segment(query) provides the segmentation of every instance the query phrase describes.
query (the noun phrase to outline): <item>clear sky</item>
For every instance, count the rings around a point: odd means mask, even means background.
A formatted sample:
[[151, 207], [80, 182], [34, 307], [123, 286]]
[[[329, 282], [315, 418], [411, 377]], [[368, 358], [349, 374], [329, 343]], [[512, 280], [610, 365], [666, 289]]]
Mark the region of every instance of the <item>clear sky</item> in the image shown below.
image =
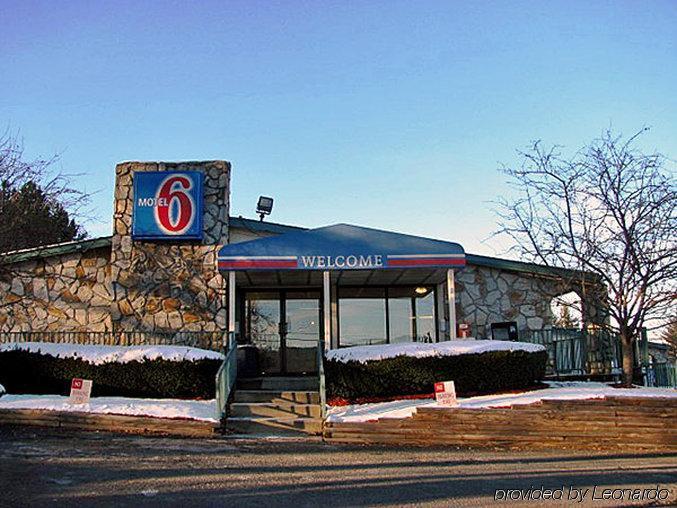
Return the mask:
[[611, 126], [627, 135], [649, 125], [643, 144], [677, 158], [677, 1], [543, 1], [529, 2], [391, 1], [209, 1], [191, 2], [125, 1], [0, 1], [0, 122], [21, 133], [29, 156], [60, 153], [63, 171], [85, 174], [76, 183], [89, 191], [99, 191], [93, 202], [100, 222], [87, 225], [92, 236], [110, 234], [115, 163], [126, 160], [166, 160], [227, 159], [233, 163], [232, 214], [252, 217], [258, 194], [275, 196], [275, 208], [270, 220], [313, 227], [343, 222], [459, 241], [470, 252], [497, 255], [505, 246], [485, 240], [496, 227], [490, 201], [507, 190], [497, 166], [516, 162], [515, 151], [536, 138], [576, 149]]

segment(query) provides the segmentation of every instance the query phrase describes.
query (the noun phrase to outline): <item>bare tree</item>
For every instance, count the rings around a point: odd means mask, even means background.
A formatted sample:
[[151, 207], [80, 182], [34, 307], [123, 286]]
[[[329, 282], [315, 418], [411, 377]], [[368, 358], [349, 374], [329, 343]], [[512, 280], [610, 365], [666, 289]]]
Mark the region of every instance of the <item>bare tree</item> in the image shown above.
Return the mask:
[[22, 144], [18, 140], [10, 131], [5, 131], [0, 137], [0, 219], [0, 252], [3, 252], [47, 244], [80, 239], [85, 236], [85, 230], [75, 221], [84, 218], [84, 208], [89, 202], [90, 195], [74, 188], [68, 175], [53, 171], [53, 167], [58, 160], [57, 155], [47, 159], [26, 160]]
[[569, 158], [563, 156], [560, 147], [545, 148], [541, 142], [535, 142], [528, 151], [519, 152], [521, 163], [518, 167], [502, 167], [516, 191], [515, 197], [499, 201], [500, 232], [509, 235], [522, 255], [550, 266], [572, 268], [599, 280], [607, 288], [600, 296], [621, 339], [623, 352], [623, 380], [626, 385], [632, 384], [634, 367], [634, 344], [644, 327], [675, 313], [677, 268], [677, 192], [674, 169], [667, 158], [658, 153], [646, 154], [636, 148], [636, 141], [645, 129], [626, 140], [608, 131]]

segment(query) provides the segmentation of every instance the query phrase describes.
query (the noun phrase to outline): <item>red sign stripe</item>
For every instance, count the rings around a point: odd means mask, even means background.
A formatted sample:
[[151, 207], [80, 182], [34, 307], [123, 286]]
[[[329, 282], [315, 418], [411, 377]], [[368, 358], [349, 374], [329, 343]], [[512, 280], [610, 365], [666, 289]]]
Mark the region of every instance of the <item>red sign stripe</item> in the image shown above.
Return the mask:
[[241, 269], [246, 268], [297, 268], [297, 260], [265, 260], [259, 259], [257, 260], [243, 260], [221, 261], [218, 264], [219, 268], [237, 268]]
[[444, 266], [463, 266], [466, 264], [464, 258], [413, 258], [407, 259], [399, 258], [397, 259], [388, 259], [388, 266], [437, 266], [441, 265]]

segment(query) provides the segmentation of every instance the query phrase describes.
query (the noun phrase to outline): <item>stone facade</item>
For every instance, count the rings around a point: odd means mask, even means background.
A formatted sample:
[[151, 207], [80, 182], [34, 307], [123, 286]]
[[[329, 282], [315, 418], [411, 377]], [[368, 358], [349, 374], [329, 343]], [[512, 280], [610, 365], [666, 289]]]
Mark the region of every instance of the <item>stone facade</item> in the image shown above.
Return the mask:
[[[165, 331], [183, 330], [190, 331], [216, 331], [225, 329], [227, 308], [225, 293], [225, 281], [217, 268], [217, 253], [220, 245], [228, 242], [230, 164], [224, 161], [161, 163], [130, 162], [117, 165], [111, 265], [114, 302], [111, 309], [114, 330]], [[136, 171], [201, 171], [204, 175], [204, 237], [202, 242], [183, 243], [139, 241], [133, 241], [131, 237], [132, 215], [132, 177]]]
[[[46, 253], [25, 261], [9, 262], [5, 259], [0, 275], [0, 331], [145, 331], [164, 332], [187, 331], [219, 331], [225, 329], [227, 308], [225, 296], [225, 281], [217, 269], [217, 252], [220, 245], [228, 242], [230, 163], [223, 161], [164, 163], [127, 162], [116, 166], [114, 230], [112, 241], [89, 240], [79, 243], [75, 249], [64, 246], [55, 248], [69, 251], [63, 255]], [[204, 237], [202, 242], [165, 242], [133, 241], [131, 237], [132, 205], [132, 179], [135, 171], [191, 170], [204, 172]]]
[[[220, 245], [254, 239], [303, 229], [284, 225], [251, 223], [240, 217], [232, 220], [241, 226], [231, 231], [229, 227], [230, 163], [223, 161], [169, 163], [128, 162], [117, 165], [114, 210], [114, 233], [112, 237], [84, 241], [67, 246], [49, 247], [8, 264], [6, 258], [0, 266], [0, 331], [146, 331], [161, 332], [194, 331], [216, 332], [225, 330], [227, 317], [226, 281], [217, 268], [217, 253]], [[591, 297], [576, 281], [530, 272], [529, 264], [511, 262], [469, 255], [467, 266], [456, 272], [457, 322], [471, 324], [473, 335], [480, 338], [491, 337], [490, 325], [495, 322], [516, 321], [520, 330], [540, 330], [552, 326], [554, 319], [550, 304], [554, 297], [574, 291], [582, 298], [584, 322], [600, 324], [605, 321], [599, 305], [600, 299]], [[203, 240], [199, 242], [134, 241], [131, 236], [133, 197], [133, 175], [137, 172], [152, 172], [173, 170], [198, 171], [204, 173], [204, 193]]]
[[473, 335], [479, 338], [491, 338], [491, 323], [511, 321], [516, 321], [519, 330], [539, 330], [551, 327], [555, 318], [551, 309], [552, 298], [574, 291], [582, 297], [584, 318], [587, 323], [598, 323], [604, 320], [595, 303], [596, 299], [584, 298], [584, 292], [579, 284], [563, 278], [540, 276], [535, 274], [518, 272], [470, 264], [456, 273], [457, 319], [458, 323], [470, 323]]
[[3, 296], [0, 308], [0, 331], [95, 331], [99, 332], [112, 330], [112, 321], [110, 313], [112, 298], [110, 255], [110, 247], [103, 247], [80, 252], [74, 252], [30, 260], [10, 265], [2, 274], [3, 278], [0, 282], [0, 291]]

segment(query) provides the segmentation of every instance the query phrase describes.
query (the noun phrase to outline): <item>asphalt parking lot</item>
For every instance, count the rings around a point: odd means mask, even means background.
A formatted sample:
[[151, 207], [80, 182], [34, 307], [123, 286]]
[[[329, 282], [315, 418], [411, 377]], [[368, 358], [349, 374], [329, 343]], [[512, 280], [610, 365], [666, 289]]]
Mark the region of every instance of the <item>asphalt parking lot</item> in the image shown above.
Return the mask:
[[[677, 454], [604, 452], [472, 450], [451, 448], [406, 448], [327, 445], [318, 440], [264, 440], [151, 438], [101, 433], [68, 432], [33, 428], [0, 427], [0, 506], [78, 505], [83, 506], [190, 505], [195, 506], [477, 506], [561, 506], [574, 504], [578, 506], [669, 505], [677, 502]], [[606, 488], [619, 496], [617, 489], [657, 489], [669, 492], [669, 497], [658, 502], [646, 498], [640, 502], [598, 499]], [[549, 488], [557, 498], [560, 488], [563, 498], [545, 501], [540, 498]], [[580, 502], [581, 491], [586, 497]], [[516, 500], [495, 499], [510, 497]]]

